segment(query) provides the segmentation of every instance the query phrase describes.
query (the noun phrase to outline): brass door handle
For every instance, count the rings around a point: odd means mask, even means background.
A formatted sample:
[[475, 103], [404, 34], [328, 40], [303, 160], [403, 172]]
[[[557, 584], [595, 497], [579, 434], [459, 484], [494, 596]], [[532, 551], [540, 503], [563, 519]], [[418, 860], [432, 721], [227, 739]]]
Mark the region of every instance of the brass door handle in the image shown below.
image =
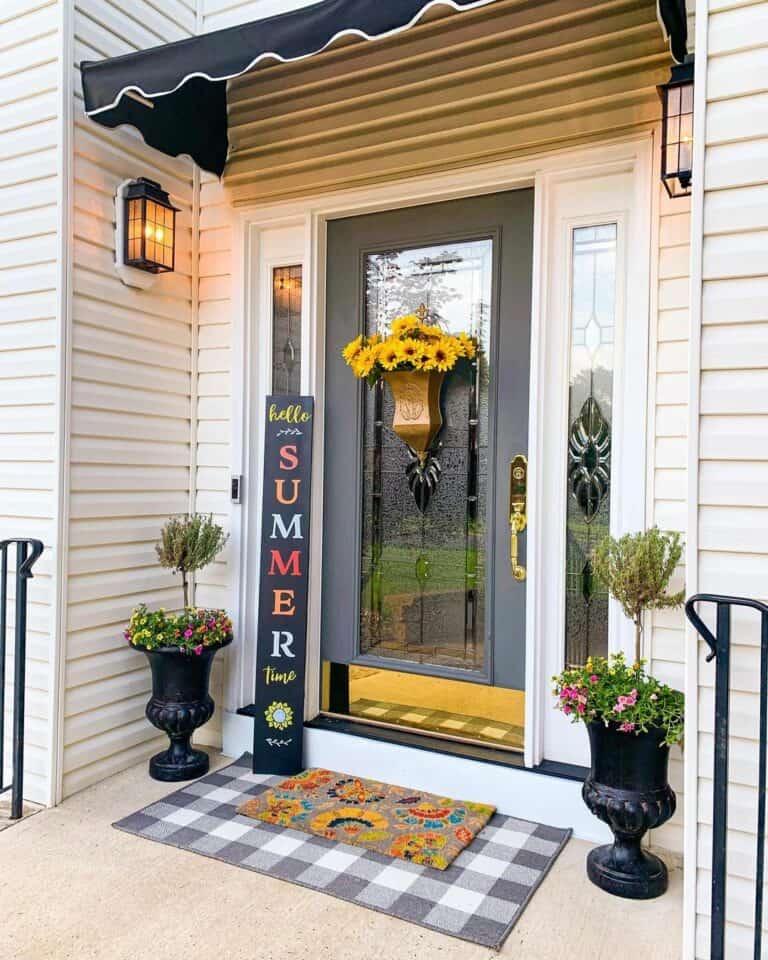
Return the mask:
[[524, 581], [527, 576], [526, 568], [519, 563], [519, 537], [527, 529], [527, 477], [528, 469], [527, 458], [523, 455], [517, 455], [510, 464], [510, 486], [509, 509], [510, 544], [510, 558], [512, 575], [516, 581]]

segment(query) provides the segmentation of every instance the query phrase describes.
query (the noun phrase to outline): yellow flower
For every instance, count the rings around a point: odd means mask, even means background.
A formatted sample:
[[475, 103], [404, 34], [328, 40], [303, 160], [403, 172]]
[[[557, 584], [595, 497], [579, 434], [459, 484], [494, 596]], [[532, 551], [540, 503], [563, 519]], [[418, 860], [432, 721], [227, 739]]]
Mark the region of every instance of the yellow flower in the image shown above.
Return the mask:
[[428, 358], [427, 362], [423, 367], [428, 370], [435, 370], [443, 372], [452, 369], [456, 362], [457, 356], [456, 350], [449, 338], [442, 338], [440, 341], [427, 345], [424, 351]]
[[360, 352], [352, 364], [353, 371], [357, 377], [364, 378], [370, 374], [377, 360], [377, 349], [369, 347], [364, 347]]
[[379, 361], [382, 367], [388, 371], [394, 370], [404, 360], [401, 343], [397, 341], [387, 341], [380, 350]]
[[411, 332], [419, 328], [419, 318], [411, 314], [400, 317], [393, 321], [390, 327], [392, 335], [398, 337]]
[[428, 338], [442, 338], [444, 334], [442, 329], [436, 325], [420, 324], [419, 329], [420, 334]]
[[477, 349], [475, 341], [465, 333], [461, 332], [455, 339], [457, 348], [459, 355], [472, 359], [476, 356]]
[[408, 338], [403, 340], [400, 347], [402, 359], [416, 366], [416, 361], [420, 358], [422, 350], [422, 344], [414, 338]]
[[349, 364], [358, 357], [362, 348], [363, 338], [361, 334], [347, 345], [342, 352], [343, 359]]

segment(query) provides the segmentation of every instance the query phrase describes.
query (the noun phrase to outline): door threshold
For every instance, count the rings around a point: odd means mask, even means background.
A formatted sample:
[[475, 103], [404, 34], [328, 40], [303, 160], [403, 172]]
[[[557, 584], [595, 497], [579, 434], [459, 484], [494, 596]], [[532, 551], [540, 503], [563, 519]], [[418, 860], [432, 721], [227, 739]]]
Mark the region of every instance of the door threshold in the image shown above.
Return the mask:
[[576, 765], [546, 760], [534, 767], [526, 767], [521, 753], [467, 741], [443, 738], [424, 733], [418, 733], [390, 726], [379, 726], [350, 719], [320, 714], [312, 720], [305, 723], [305, 728], [322, 730], [390, 743], [454, 757], [459, 757], [573, 781], [583, 781], [589, 772], [587, 768]]

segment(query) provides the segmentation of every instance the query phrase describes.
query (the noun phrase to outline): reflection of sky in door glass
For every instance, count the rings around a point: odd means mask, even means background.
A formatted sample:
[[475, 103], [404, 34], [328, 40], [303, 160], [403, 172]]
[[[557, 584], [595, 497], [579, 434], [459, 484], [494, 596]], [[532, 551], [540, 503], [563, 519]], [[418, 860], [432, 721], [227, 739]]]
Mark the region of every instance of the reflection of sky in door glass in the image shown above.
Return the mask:
[[389, 323], [397, 317], [415, 312], [423, 302], [429, 310], [433, 322], [437, 321], [449, 332], [469, 331], [478, 334], [483, 311], [490, 303], [492, 241], [486, 239], [451, 245], [442, 245], [374, 254], [366, 257], [368, 332], [386, 333]]
[[391, 430], [393, 407], [391, 391], [381, 383], [365, 393], [363, 444], [363, 520], [360, 640], [359, 653], [443, 670], [452, 668], [479, 671], [485, 667], [486, 508], [487, 494], [489, 355], [493, 241], [485, 239], [378, 253], [366, 257], [365, 333], [387, 334], [390, 323], [399, 316], [415, 313], [423, 302], [428, 308], [431, 320], [448, 332], [470, 331], [479, 337], [482, 352], [479, 363], [463, 373], [448, 373], [442, 393], [443, 426], [432, 451], [443, 469], [439, 484], [424, 516], [419, 512], [409, 489], [406, 469], [412, 460], [407, 447]]

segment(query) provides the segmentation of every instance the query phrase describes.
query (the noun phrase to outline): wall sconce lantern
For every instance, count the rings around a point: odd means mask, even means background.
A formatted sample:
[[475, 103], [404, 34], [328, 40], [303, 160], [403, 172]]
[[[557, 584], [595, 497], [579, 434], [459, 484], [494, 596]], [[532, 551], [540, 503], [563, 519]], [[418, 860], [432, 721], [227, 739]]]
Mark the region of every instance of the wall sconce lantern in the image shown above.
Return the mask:
[[164, 191], [158, 183], [147, 178], [141, 177], [128, 183], [124, 191], [123, 200], [125, 208], [124, 219], [125, 242], [124, 247], [124, 263], [128, 266], [155, 274], [174, 271], [175, 261], [175, 222], [177, 210], [170, 202], [168, 193]]
[[662, 104], [662, 150], [661, 177], [668, 194], [671, 198], [691, 195], [693, 156], [693, 109], [694, 87], [694, 64], [691, 60], [672, 67], [670, 81], [657, 87]]
[[116, 191], [115, 206], [115, 268], [121, 280], [127, 285], [143, 289], [147, 289], [153, 285], [158, 274], [172, 272], [175, 267], [176, 209], [170, 202], [168, 193], [156, 182], [147, 178], [141, 177], [122, 182]]

